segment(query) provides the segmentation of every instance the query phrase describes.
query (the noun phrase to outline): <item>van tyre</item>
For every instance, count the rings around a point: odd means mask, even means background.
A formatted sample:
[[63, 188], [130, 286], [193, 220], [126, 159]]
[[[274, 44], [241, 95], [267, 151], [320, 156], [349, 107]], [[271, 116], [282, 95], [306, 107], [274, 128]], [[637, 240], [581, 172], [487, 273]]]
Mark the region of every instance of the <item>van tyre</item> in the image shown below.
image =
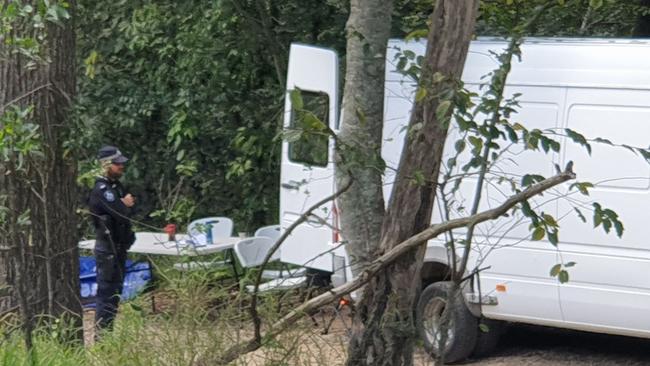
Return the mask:
[[[472, 315], [465, 304], [461, 291], [457, 291], [453, 298], [450, 294], [452, 286], [450, 282], [437, 282], [430, 285], [422, 292], [416, 308], [416, 326], [420, 337], [423, 341], [424, 347], [428, 354], [435, 358], [439, 355], [439, 343], [442, 332], [440, 328], [443, 311], [447, 309], [446, 313], [449, 318], [448, 334], [444, 351], [444, 363], [452, 363], [462, 361], [471, 355], [475, 348], [478, 330], [478, 319]], [[448, 304], [453, 304], [450, 308]]]
[[[495, 350], [501, 336], [505, 330], [505, 323], [495, 320], [483, 318], [479, 322], [479, 329], [477, 333], [477, 337], [476, 344], [472, 353], [472, 357], [481, 358], [490, 355]], [[481, 324], [486, 326], [487, 329], [481, 329]]]

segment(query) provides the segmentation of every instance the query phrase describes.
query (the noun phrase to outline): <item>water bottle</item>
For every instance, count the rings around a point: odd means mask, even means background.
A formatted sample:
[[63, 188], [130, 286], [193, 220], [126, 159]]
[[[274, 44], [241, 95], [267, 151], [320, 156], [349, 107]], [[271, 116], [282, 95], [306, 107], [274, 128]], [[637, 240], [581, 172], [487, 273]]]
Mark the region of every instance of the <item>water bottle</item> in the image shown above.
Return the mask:
[[212, 222], [207, 222], [205, 227], [206, 229], [206, 238], [207, 244], [213, 244], [213, 239], [212, 226], [213, 228]]

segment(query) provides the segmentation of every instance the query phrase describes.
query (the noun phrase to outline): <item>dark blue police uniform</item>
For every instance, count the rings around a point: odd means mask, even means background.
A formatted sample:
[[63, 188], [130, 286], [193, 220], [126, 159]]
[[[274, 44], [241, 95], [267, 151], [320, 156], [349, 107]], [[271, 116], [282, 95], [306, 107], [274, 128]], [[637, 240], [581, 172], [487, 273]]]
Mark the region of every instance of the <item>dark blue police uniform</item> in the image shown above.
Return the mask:
[[[89, 207], [96, 234], [96, 242], [94, 252], [96, 260], [97, 277], [96, 322], [98, 328], [112, 328], [113, 321], [116, 315], [123, 286], [127, 253], [135, 238], [130, 221], [131, 211], [121, 200], [127, 193], [119, 181], [103, 177], [98, 177], [89, 198]], [[102, 150], [100, 150], [100, 160], [102, 157]]]

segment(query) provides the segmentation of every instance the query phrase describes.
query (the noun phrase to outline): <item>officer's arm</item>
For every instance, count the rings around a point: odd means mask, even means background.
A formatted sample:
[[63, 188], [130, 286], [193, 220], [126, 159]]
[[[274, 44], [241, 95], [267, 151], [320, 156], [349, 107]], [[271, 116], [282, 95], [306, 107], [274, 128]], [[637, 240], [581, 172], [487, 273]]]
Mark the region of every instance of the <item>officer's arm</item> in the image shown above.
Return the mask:
[[93, 193], [94, 197], [93, 197], [101, 211], [112, 218], [117, 223], [128, 223], [129, 221], [130, 210], [121, 200], [117, 193], [111, 190], [106, 189], [102, 190], [95, 190]]

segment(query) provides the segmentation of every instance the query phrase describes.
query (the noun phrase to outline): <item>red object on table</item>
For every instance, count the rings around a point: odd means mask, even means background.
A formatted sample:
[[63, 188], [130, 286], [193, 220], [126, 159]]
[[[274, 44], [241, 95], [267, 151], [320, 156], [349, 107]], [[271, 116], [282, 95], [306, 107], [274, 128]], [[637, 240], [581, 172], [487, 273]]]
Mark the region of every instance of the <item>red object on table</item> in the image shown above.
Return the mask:
[[174, 224], [167, 224], [164, 229], [164, 232], [168, 234], [168, 240], [171, 241], [175, 241], [176, 227], [176, 225]]

